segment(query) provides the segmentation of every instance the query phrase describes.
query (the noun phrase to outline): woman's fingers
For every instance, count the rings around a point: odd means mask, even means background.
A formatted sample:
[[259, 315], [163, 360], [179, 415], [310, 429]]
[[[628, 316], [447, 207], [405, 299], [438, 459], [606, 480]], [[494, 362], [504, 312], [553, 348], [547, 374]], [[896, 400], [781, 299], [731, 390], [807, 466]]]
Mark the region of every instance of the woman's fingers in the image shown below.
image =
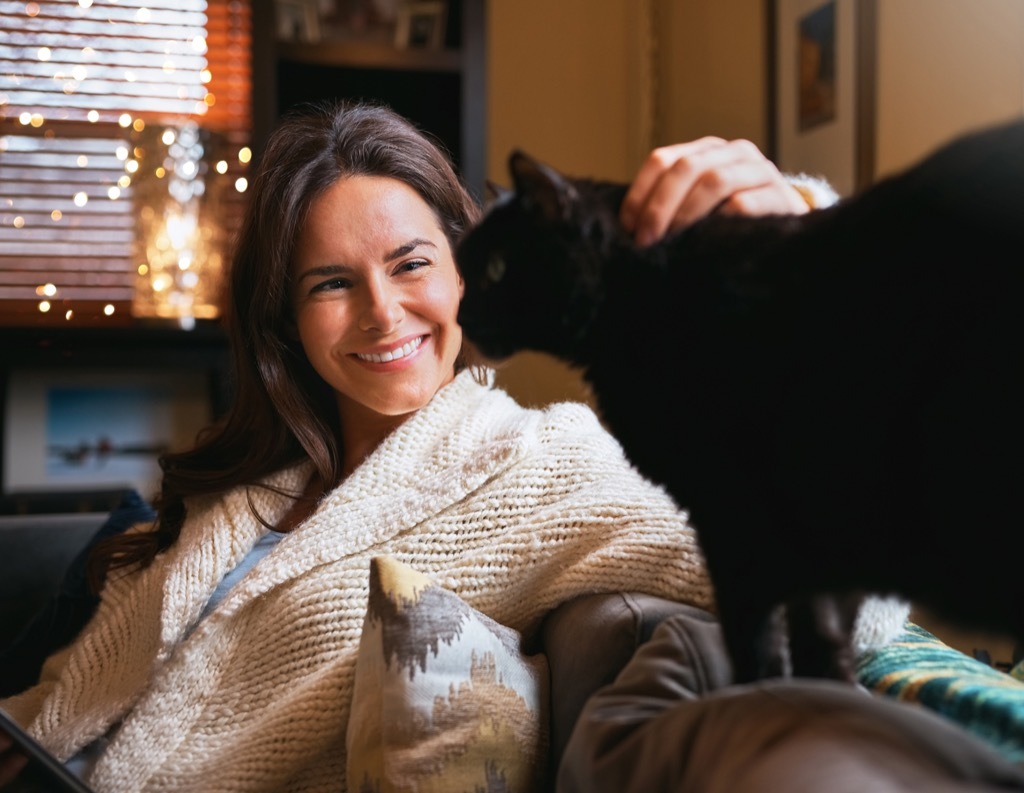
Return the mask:
[[631, 231], [638, 244], [647, 245], [671, 231], [684, 227], [717, 210], [733, 214], [755, 215], [779, 213], [803, 213], [809, 208], [800, 194], [754, 144], [744, 140], [727, 141], [717, 138], [703, 138], [697, 141], [657, 149], [649, 155], [627, 193], [620, 218], [627, 231]]

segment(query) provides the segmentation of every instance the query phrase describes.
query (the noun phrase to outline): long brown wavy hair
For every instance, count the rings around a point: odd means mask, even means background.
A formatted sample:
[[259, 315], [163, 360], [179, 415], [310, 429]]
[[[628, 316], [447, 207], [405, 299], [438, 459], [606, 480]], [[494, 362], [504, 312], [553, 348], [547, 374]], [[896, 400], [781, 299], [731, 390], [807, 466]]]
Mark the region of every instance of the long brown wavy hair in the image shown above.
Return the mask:
[[[90, 560], [89, 581], [97, 590], [109, 570], [133, 564], [146, 565], [179, 537], [191, 496], [221, 493], [240, 485], [256, 485], [270, 474], [303, 459], [311, 460], [321, 483], [334, 483], [340, 478], [343, 455], [334, 392], [313, 370], [292, 330], [293, 311], [289, 302], [292, 254], [311, 204], [339, 179], [352, 175], [389, 176], [411, 186], [434, 211], [453, 249], [465, 230], [479, 217], [479, 207], [461, 182], [444, 150], [411, 122], [385, 107], [366, 103], [324, 102], [305, 105], [286, 116], [271, 134], [256, 171], [230, 271], [224, 320], [233, 355], [234, 399], [223, 419], [203, 432], [194, 449], [161, 457], [162, 485], [156, 504], [159, 513], [152, 530], [117, 536], [98, 544]], [[457, 368], [467, 365], [461, 355]]]

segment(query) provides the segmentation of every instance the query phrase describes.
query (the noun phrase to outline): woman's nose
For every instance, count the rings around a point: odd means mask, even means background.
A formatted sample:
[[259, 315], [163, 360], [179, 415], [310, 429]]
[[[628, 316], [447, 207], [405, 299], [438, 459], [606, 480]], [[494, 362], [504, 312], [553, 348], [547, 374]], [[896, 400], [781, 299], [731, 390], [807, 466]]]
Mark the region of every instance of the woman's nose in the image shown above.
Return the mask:
[[360, 330], [374, 330], [382, 332], [390, 332], [399, 324], [404, 313], [398, 291], [382, 283], [368, 283], [364, 292], [360, 315]]

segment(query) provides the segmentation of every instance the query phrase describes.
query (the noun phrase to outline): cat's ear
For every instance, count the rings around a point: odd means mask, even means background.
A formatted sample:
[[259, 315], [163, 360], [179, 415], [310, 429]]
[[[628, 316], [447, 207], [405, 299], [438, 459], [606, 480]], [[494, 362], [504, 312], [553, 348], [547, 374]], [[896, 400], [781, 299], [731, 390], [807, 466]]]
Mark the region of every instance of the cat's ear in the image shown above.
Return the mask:
[[510, 155], [509, 167], [516, 192], [528, 207], [534, 208], [545, 218], [554, 222], [566, 221], [570, 216], [572, 207], [577, 198], [576, 188], [571, 182], [554, 169], [517, 150]]
[[513, 191], [490, 180], [485, 180], [485, 197], [488, 203], [494, 203], [498, 202], [512, 194]]

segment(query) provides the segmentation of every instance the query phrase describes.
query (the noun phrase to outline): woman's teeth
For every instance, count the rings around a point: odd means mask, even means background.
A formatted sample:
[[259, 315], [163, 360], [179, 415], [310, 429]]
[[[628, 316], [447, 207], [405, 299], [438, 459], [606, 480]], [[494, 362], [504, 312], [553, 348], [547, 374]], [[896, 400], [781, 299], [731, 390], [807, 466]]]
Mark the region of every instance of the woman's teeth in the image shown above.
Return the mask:
[[423, 337], [419, 337], [397, 349], [380, 354], [356, 354], [359, 359], [370, 362], [381, 363], [388, 362], [402, 358], [410, 354], [422, 344]]

